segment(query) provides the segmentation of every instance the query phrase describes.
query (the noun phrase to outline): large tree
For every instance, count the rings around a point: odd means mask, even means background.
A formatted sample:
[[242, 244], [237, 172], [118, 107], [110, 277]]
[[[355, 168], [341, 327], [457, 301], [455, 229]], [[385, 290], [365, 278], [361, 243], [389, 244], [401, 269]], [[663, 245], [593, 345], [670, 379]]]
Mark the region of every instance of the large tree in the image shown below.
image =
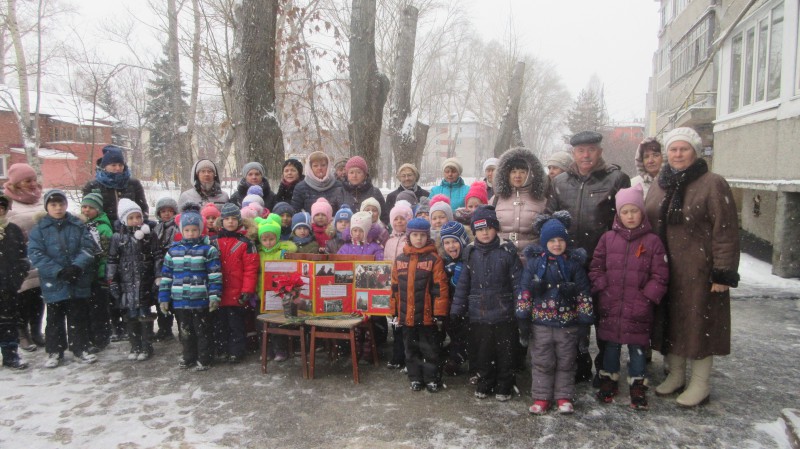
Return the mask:
[[170, 103], [175, 100], [172, 94], [173, 82], [167, 68], [170, 62], [165, 58], [155, 64], [154, 71], [155, 77], [149, 81], [149, 86], [146, 91], [149, 99], [144, 115], [150, 135], [149, 139], [151, 172], [159, 181], [172, 180], [179, 184], [181, 179], [187, 175], [180, 170], [178, 159], [183, 155], [171, 150], [177, 146], [176, 140], [180, 137], [174, 127], [174, 122], [185, 123], [185, 115], [173, 116], [175, 110], [186, 111], [187, 107], [185, 100], [186, 95], [182, 90], [179, 99], [181, 105], [176, 107]]
[[571, 133], [574, 134], [583, 131], [600, 131], [607, 121], [607, 116], [602, 88], [590, 85], [579, 93], [577, 98], [572, 108], [568, 113], [566, 124]]

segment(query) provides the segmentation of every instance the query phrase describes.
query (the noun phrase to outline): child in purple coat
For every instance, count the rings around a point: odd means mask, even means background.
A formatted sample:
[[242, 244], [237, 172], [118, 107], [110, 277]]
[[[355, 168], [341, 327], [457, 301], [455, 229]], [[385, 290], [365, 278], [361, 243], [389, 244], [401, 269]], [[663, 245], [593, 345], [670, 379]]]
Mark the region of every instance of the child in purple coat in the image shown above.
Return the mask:
[[350, 222], [350, 228], [342, 234], [346, 243], [338, 250], [337, 254], [368, 256], [372, 255], [376, 261], [382, 261], [384, 256], [383, 247], [374, 240], [379, 237], [381, 229], [377, 226], [373, 226], [371, 213], [362, 211], [352, 215]]
[[621, 190], [616, 195], [616, 216], [611, 230], [602, 236], [595, 250], [590, 266], [589, 276], [593, 285], [592, 291], [597, 294], [597, 330], [599, 339], [607, 343], [600, 374], [601, 386], [596, 398], [602, 403], [611, 403], [618, 391], [621, 345], [627, 343], [629, 353], [628, 380], [630, 387], [630, 407], [637, 410], [644, 410], [648, 408], [646, 396], [647, 382], [645, 375], [645, 352], [650, 342], [650, 335], [654, 320], [654, 309], [666, 292], [668, 284], [669, 269], [665, 248], [658, 236], [653, 232], [644, 210], [643, 190], [641, 185]]

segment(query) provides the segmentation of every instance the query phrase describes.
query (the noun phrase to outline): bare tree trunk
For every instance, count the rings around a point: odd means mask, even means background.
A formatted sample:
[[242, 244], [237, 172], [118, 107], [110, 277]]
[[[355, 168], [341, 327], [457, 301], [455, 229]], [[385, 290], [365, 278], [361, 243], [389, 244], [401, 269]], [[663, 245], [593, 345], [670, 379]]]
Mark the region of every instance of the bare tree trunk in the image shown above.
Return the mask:
[[240, 56], [234, 67], [234, 118], [236, 134], [235, 149], [247, 161], [258, 161], [264, 164], [269, 179], [277, 181], [285, 157], [282, 132], [275, 111], [275, 72], [276, 24], [279, 0], [243, 0], [239, 8], [237, 29], [239, 38]]
[[15, 52], [16, 60], [16, 65], [19, 81], [19, 95], [20, 103], [18, 113], [18, 124], [25, 151], [28, 164], [36, 171], [38, 177], [41, 181], [41, 171], [40, 162], [38, 156], [38, 143], [36, 139], [37, 132], [35, 130], [37, 124], [32, 123], [30, 113], [29, 87], [28, 84], [28, 70], [17, 19], [16, 8], [16, 0], [7, 0], [7, 12], [6, 23], [11, 37]]
[[392, 150], [398, 167], [405, 163], [410, 163], [420, 167], [427, 136], [428, 125], [422, 123], [410, 117], [411, 111], [410, 105], [412, 76], [418, 15], [419, 11], [416, 7], [408, 5], [402, 13], [399, 37], [397, 42], [395, 66], [396, 70], [390, 110]]
[[191, 148], [191, 142], [186, 140], [187, 134], [187, 129], [183, 127], [182, 121], [184, 117], [182, 89], [179, 55], [178, 26], [178, 14], [176, 0], [168, 0], [168, 40], [167, 44], [168, 76], [170, 80], [170, 116], [173, 132], [173, 137], [170, 141], [169, 150], [170, 159], [176, 163], [177, 174], [176, 179], [180, 186], [181, 190], [187, 190], [192, 184], [193, 174], [189, 173], [192, 165]]
[[187, 129], [185, 141], [189, 143], [189, 149], [191, 149], [196, 126], [196, 119], [198, 104], [199, 82], [201, 46], [200, 47], [201, 29], [201, 16], [202, 14], [200, 9], [199, 0], [192, 0], [193, 8], [194, 29], [192, 45], [192, 74], [189, 107], [187, 122]]
[[509, 94], [506, 111], [503, 116], [497, 140], [494, 149], [494, 153], [495, 157], [500, 157], [504, 152], [510, 148], [518, 146], [524, 146], [521, 137], [519, 125], [519, 108], [523, 83], [525, 67], [525, 62], [517, 62], [513, 70], [512, 76], [509, 82]]
[[351, 86], [351, 119], [349, 127], [351, 154], [361, 155], [367, 161], [369, 172], [374, 175], [378, 173], [379, 150], [383, 108], [388, 94], [389, 82], [386, 76], [378, 71], [375, 54], [375, 32], [376, 0], [353, 0], [351, 11], [351, 33], [349, 45], [349, 62]]
[[6, 68], [5, 59], [6, 36], [7, 26], [4, 20], [0, 25], [0, 85], [6, 85], [5, 72], [5, 66]]

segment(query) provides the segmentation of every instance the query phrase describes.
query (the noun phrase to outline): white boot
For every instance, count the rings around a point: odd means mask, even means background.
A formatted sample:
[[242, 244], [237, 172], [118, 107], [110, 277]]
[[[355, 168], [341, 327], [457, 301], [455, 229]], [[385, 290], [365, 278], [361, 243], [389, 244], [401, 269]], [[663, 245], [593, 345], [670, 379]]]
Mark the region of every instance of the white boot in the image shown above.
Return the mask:
[[691, 361], [691, 376], [689, 384], [687, 388], [676, 400], [679, 405], [685, 407], [692, 407], [707, 403], [710, 395], [710, 385], [709, 381], [712, 367], [713, 356], [710, 356], [703, 359]]
[[665, 381], [656, 387], [655, 391], [658, 396], [666, 396], [674, 393], [684, 387], [686, 374], [686, 358], [671, 354], [667, 354], [666, 359], [670, 367], [670, 371]]

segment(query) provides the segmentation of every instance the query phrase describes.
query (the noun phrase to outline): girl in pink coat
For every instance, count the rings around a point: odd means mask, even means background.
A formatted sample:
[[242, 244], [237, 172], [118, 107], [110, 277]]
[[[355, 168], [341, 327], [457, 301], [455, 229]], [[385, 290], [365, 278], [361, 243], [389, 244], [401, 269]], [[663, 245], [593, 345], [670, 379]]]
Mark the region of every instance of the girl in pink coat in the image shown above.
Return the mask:
[[612, 230], [603, 234], [596, 248], [591, 262], [589, 275], [597, 298], [596, 312], [598, 338], [607, 343], [600, 374], [601, 386], [597, 396], [601, 403], [611, 403], [618, 391], [621, 345], [627, 343], [630, 359], [628, 368], [629, 376], [631, 407], [638, 410], [647, 409], [645, 367], [645, 352], [650, 342], [650, 334], [654, 320], [654, 309], [666, 292], [668, 283], [669, 269], [665, 248], [658, 236], [652, 232], [650, 224], [644, 212], [643, 191], [641, 185], [621, 190], [616, 195], [616, 215]]

